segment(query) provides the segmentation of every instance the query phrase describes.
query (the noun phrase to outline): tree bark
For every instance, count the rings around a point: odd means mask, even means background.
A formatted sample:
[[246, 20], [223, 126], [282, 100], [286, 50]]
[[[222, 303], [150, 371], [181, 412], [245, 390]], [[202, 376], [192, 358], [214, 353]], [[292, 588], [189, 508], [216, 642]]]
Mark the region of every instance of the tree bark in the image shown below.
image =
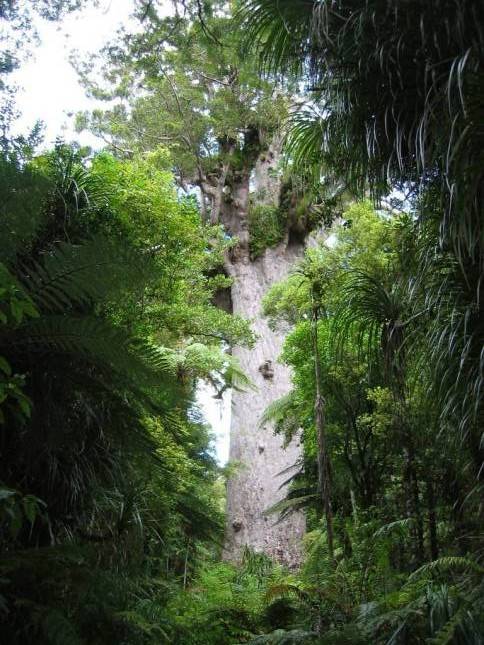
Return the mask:
[[279, 205], [280, 182], [278, 167], [281, 149], [281, 140], [275, 137], [268, 148], [255, 160], [252, 173], [250, 168], [237, 171], [231, 186], [230, 199], [222, 205], [221, 220], [226, 230], [240, 241], [228, 258], [227, 269], [234, 280], [231, 291], [233, 313], [251, 320], [253, 330], [258, 337], [253, 349], [235, 347], [232, 354], [239, 359], [240, 365], [257, 389], [244, 392], [233, 391], [230, 442], [230, 460], [240, 464], [227, 486], [227, 523], [225, 557], [230, 560], [240, 561], [245, 545], [291, 567], [299, 566], [302, 557], [301, 543], [305, 528], [305, 520], [302, 512], [295, 512], [281, 521], [267, 510], [286, 496], [287, 487], [282, 484], [290, 477], [287, 470], [297, 462], [301, 453], [298, 437], [284, 449], [282, 437], [274, 435], [272, 423], [261, 424], [261, 418], [266, 408], [273, 402], [289, 392], [291, 388], [290, 369], [278, 362], [284, 339], [284, 331], [270, 329], [262, 313], [262, 299], [271, 286], [285, 278], [297, 260], [303, 256], [304, 244], [288, 244], [288, 237], [276, 247], [266, 249], [255, 261], [250, 259], [248, 221], [249, 193], [258, 204]]
[[[234, 282], [232, 289], [233, 313], [252, 319], [252, 328], [259, 338], [252, 349], [237, 347], [232, 350], [243, 370], [257, 387], [257, 391], [233, 392], [230, 444], [230, 460], [239, 463], [237, 471], [227, 484], [227, 531], [225, 557], [230, 560], [240, 560], [244, 547], [247, 546], [291, 567], [299, 565], [301, 558], [301, 543], [305, 528], [305, 521], [302, 512], [296, 512], [278, 523], [276, 515], [266, 513], [267, 509], [285, 497], [287, 490], [282, 484], [290, 476], [285, 470], [295, 464], [300, 456], [299, 439], [295, 439], [284, 450], [282, 437], [274, 434], [272, 424], [260, 425], [261, 416], [268, 405], [289, 392], [291, 386], [290, 369], [277, 362], [285, 336], [279, 331], [272, 331], [261, 314], [262, 299], [271, 285], [283, 279], [303, 252], [303, 247], [289, 247], [284, 243], [275, 248], [267, 249], [264, 254], [253, 262], [248, 260], [236, 262], [233, 266]], [[273, 377], [260, 370], [268, 361], [272, 362]]]

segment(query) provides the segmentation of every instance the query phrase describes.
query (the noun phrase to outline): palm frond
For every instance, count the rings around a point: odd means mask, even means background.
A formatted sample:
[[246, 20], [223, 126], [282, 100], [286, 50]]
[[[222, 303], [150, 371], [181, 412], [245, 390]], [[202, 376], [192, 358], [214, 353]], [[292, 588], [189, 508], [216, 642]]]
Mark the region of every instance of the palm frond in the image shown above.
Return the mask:
[[331, 321], [332, 332], [331, 336], [332, 350], [341, 360], [346, 344], [353, 339], [361, 354], [360, 358], [367, 362], [372, 369], [382, 365], [388, 378], [401, 370], [403, 357], [406, 301], [404, 292], [396, 282], [389, 288], [378, 278], [361, 271], [352, 271], [347, 273], [341, 288], [341, 296], [340, 303]]
[[269, 73], [286, 72], [290, 71], [295, 74], [301, 74], [304, 69], [305, 59], [309, 51], [310, 43], [309, 38], [314, 7], [315, 3], [311, 0], [303, 0], [299, 2], [293, 2], [289, 0], [280, 0], [276, 2], [265, 0], [250, 0], [243, 4], [237, 15], [237, 19], [243, 24], [245, 32], [244, 43], [246, 48], [258, 47], [260, 53], [262, 66]]
[[277, 513], [281, 514], [278, 521], [280, 521], [285, 517], [292, 512], [295, 512], [308, 506], [318, 498], [318, 494], [314, 493], [296, 497], [287, 497], [265, 510], [265, 514], [273, 514]]

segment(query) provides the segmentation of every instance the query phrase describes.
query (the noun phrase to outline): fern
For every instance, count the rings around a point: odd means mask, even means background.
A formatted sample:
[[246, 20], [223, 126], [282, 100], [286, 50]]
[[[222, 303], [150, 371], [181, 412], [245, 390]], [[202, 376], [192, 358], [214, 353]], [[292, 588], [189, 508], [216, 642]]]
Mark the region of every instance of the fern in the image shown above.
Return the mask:
[[295, 584], [291, 584], [283, 582], [269, 586], [267, 589], [265, 597], [268, 602], [276, 598], [288, 596], [295, 596], [302, 600], [308, 600], [308, 593]]
[[471, 559], [467, 557], [455, 556], [446, 556], [426, 564], [415, 571], [409, 576], [408, 583], [409, 583], [434, 573], [440, 574], [446, 572], [470, 571], [477, 574], [482, 575], [484, 574], [484, 569]]
[[126, 610], [115, 613], [115, 617], [121, 619], [137, 630], [141, 631], [146, 636], [150, 638], [150, 640], [155, 638], [159, 641], [160, 636], [165, 642], [169, 642], [169, 637], [167, 631], [164, 630], [159, 623], [153, 623], [147, 620], [139, 611], [131, 610]]
[[99, 236], [76, 245], [65, 243], [59, 243], [43, 257], [42, 262], [24, 263], [21, 269], [22, 281], [27, 291], [38, 306], [45, 310], [57, 312], [95, 302], [102, 302], [115, 297], [124, 291], [142, 288], [154, 271], [153, 263], [146, 258], [142, 258], [138, 252]]
[[300, 643], [317, 643], [317, 633], [312, 631], [307, 631], [298, 629], [286, 631], [286, 630], [279, 629], [273, 632], [258, 637], [252, 640], [248, 641], [249, 645], [296, 645]]
[[28, 352], [40, 359], [44, 356], [52, 356], [56, 354], [67, 355], [74, 359], [89, 359], [100, 367], [114, 369], [122, 378], [135, 380], [149, 384], [159, 384], [161, 373], [168, 371], [169, 364], [164, 353], [157, 347], [147, 342], [135, 341], [122, 327], [116, 327], [103, 319], [86, 316], [81, 317], [65, 316], [43, 316], [37, 319], [26, 322], [10, 334], [5, 334], [2, 340], [7, 357], [11, 351]]
[[374, 534], [374, 538], [386, 537], [390, 535], [394, 532], [397, 532], [404, 535], [407, 534], [409, 529], [412, 528], [415, 522], [414, 518], [403, 518], [403, 519], [394, 521], [380, 527]]
[[48, 608], [42, 620], [42, 627], [46, 638], [49, 645], [86, 645], [84, 640], [81, 639], [73, 623], [59, 610]]

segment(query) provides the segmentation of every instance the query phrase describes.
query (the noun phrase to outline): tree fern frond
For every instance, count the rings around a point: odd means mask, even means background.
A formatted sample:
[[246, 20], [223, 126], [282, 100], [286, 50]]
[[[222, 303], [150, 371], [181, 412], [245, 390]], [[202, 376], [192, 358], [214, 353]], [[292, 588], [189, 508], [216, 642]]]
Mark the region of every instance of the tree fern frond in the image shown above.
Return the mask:
[[120, 619], [129, 624], [129, 626], [134, 628], [140, 631], [151, 639], [156, 638], [162, 638], [164, 642], [168, 642], [169, 636], [167, 632], [163, 629], [159, 623], [149, 622], [139, 611], [131, 610], [123, 610], [125, 611], [116, 612], [115, 617]]
[[269, 586], [266, 591], [265, 596], [266, 601], [271, 601], [276, 598], [288, 596], [295, 596], [302, 599], [307, 599], [308, 595], [307, 592], [302, 589], [298, 586], [294, 584], [284, 583], [280, 583]]
[[26, 322], [16, 329], [14, 333], [5, 335], [1, 340], [6, 357], [13, 350], [40, 358], [58, 354], [92, 361], [100, 367], [114, 369], [122, 378], [147, 385], [162, 384], [170, 368], [170, 363], [162, 349], [146, 341], [136, 340], [121, 327], [116, 327], [101, 318], [51, 315]]
[[408, 583], [412, 582], [429, 574], [434, 573], [441, 574], [439, 573], [458, 571], [470, 571], [482, 575], [484, 574], [484, 569], [478, 565], [475, 561], [467, 557], [457, 556], [446, 556], [428, 563], [419, 568], [411, 574], [408, 579]]
[[236, 357], [229, 354], [222, 348], [217, 345], [208, 346], [201, 343], [191, 343], [175, 354], [180, 368], [202, 378], [215, 374], [236, 390], [247, 388], [255, 389], [254, 385], [240, 367], [239, 362]]
[[408, 530], [412, 528], [415, 523], [415, 519], [410, 517], [411, 518], [405, 518], [391, 522], [379, 528], [374, 534], [374, 538], [386, 537], [390, 535], [395, 531], [403, 534], [407, 533]]
[[22, 281], [26, 289], [38, 306], [49, 311], [65, 311], [66, 309], [92, 302], [102, 302], [110, 297], [114, 297], [121, 292], [143, 287], [149, 275], [153, 275], [153, 269], [147, 258], [142, 258], [139, 253], [99, 236], [76, 245], [64, 243], [59, 243], [39, 262], [22, 267]]

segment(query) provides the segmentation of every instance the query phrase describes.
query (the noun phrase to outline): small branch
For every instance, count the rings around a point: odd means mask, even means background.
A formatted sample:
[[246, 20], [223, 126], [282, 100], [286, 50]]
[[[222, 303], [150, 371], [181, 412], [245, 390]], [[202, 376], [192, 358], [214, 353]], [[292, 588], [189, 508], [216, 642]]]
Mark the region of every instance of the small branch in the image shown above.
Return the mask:
[[231, 83], [229, 82], [223, 81], [219, 79], [210, 76], [204, 73], [199, 71], [197, 74], [206, 80], [222, 85], [227, 87], [231, 87]]

